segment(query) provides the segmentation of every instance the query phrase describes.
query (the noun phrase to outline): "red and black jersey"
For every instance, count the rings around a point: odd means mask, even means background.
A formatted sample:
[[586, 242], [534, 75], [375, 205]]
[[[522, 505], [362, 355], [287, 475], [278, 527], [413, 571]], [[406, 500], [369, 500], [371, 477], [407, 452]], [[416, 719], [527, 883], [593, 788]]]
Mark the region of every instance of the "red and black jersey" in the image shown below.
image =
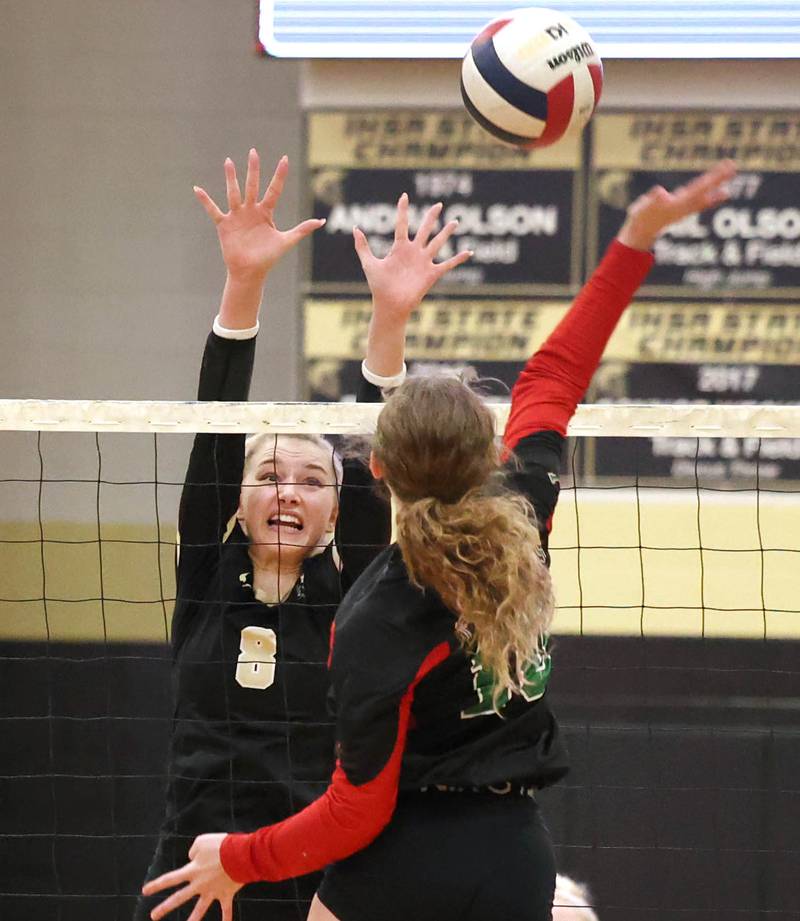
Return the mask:
[[[455, 615], [432, 590], [421, 590], [410, 582], [400, 549], [394, 544], [377, 558], [347, 596], [336, 619], [331, 675], [337, 714], [337, 752], [343, 772], [356, 787], [376, 779], [390, 760], [399, 737], [407, 730], [398, 779], [398, 790], [416, 790], [433, 785], [468, 788], [501, 786], [544, 787], [560, 779], [566, 771], [565, 754], [545, 694], [550, 665], [547, 653], [524, 667], [523, 696], [498, 701], [499, 713], [495, 710], [493, 677], [485, 672], [478, 658], [465, 653], [455, 634]], [[521, 459], [538, 455], [540, 437], [552, 449], [553, 433], [527, 437], [514, 473], [517, 484], [526, 480], [526, 494], [545, 521], [556, 502], [558, 466], [547, 468]]]
[[[465, 653], [454, 634], [456, 617], [434, 592], [411, 585], [398, 547], [392, 545], [373, 561], [348, 593], [337, 613], [330, 676], [336, 705], [337, 766], [326, 794], [294, 818], [251, 834], [231, 834], [224, 839], [220, 856], [227, 873], [238, 882], [282, 879], [314, 870], [347, 857], [370, 843], [391, 819], [398, 792], [436, 785], [451, 787], [543, 787], [566, 773], [565, 756], [546, 694], [550, 663], [547, 653], [524, 667], [523, 693], [492, 708], [492, 682], [475, 657]], [[651, 256], [615, 243], [564, 319], [524, 369], [512, 393], [512, 407], [504, 439], [517, 458], [509, 462], [509, 484], [526, 495], [535, 508], [546, 550], [548, 526], [557, 501], [560, 456], [567, 425], [598, 363], [612, 330], [652, 264]]]
[[[304, 561], [301, 576], [286, 601], [270, 606], [255, 599], [247, 538], [238, 525], [224, 538], [238, 505], [244, 464], [244, 436], [201, 434], [196, 435], [179, 510], [180, 551], [177, 572], [177, 597], [172, 624], [174, 708], [164, 835], [194, 836], [208, 830], [250, 829], [281, 820], [309, 803], [324, 790], [333, 767], [334, 727], [327, 708], [329, 639], [333, 616], [346, 589], [390, 539], [390, 506], [377, 492], [366, 465], [357, 459], [345, 460], [336, 540], [343, 567], [336, 566], [331, 548]], [[247, 400], [256, 340], [226, 340], [212, 333], [208, 338], [203, 359], [198, 396], [200, 400]], [[359, 398], [380, 401], [380, 391], [363, 380]]]

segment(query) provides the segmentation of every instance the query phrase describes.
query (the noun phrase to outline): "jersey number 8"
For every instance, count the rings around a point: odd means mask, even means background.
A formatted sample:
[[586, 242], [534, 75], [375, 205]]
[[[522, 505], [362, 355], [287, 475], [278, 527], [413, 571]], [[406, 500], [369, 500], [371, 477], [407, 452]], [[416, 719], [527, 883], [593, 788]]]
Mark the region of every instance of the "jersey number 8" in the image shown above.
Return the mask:
[[240, 649], [235, 677], [237, 683], [244, 688], [264, 690], [274, 683], [277, 646], [277, 639], [274, 630], [255, 626], [247, 626], [241, 630]]

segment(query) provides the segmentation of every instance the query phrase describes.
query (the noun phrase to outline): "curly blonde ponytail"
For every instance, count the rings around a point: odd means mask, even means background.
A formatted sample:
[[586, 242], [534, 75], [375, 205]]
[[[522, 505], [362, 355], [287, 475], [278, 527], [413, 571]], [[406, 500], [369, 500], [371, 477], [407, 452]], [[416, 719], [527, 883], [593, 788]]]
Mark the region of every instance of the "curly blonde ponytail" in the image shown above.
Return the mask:
[[374, 450], [388, 484], [398, 499], [397, 537], [410, 578], [418, 585], [433, 588], [456, 616], [456, 633], [494, 677], [495, 703], [505, 694], [520, 691], [524, 667], [537, 657], [552, 617], [554, 605], [550, 575], [542, 557], [532, 508], [523, 498], [492, 486], [500, 462], [495, 444], [493, 417], [477, 395], [461, 382], [450, 378], [413, 378], [392, 394], [380, 416]]

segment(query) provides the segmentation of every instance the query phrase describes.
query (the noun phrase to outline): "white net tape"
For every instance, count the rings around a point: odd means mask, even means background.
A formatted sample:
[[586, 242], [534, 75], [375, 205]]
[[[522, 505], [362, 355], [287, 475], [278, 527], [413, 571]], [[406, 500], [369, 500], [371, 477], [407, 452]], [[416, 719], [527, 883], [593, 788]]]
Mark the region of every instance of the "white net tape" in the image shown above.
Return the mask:
[[[0, 430], [18, 431], [121, 432], [173, 432], [366, 434], [374, 432], [381, 404], [336, 403], [260, 402], [237, 403], [20, 400], [0, 400]], [[800, 406], [772, 405], [594, 404], [579, 406], [569, 428], [570, 435], [613, 437], [726, 437], [787, 438], [800, 436]], [[492, 404], [500, 430], [508, 416], [508, 403]]]

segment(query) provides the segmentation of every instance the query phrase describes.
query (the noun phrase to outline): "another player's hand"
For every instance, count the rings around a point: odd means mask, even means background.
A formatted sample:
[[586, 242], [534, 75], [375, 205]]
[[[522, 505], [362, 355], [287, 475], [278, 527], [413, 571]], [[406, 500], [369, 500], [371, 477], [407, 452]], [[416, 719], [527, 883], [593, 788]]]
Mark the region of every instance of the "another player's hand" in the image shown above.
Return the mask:
[[726, 184], [736, 175], [736, 164], [730, 160], [722, 160], [710, 170], [671, 193], [661, 186], [656, 186], [633, 202], [628, 209], [627, 218], [617, 237], [619, 241], [633, 248], [645, 251], [651, 249], [659, 235], [668, 227], [692, 214], [700, 212], [726, 201], [730, 195]]
[[321, 219], [307, 220], [286, 231], [279, 230], [275, 223], [274, 212], [281, 196], [288, 171], [288, 158], [284, 155], [279, 162], [263, 197], [259, 201], [260, 171], [259, 155], [254, 148], [249, 151], [244, 200], [242, 197], [233, 161], [229, 157], [224, 164], [227, 193], [228, 212], [224, 214], [204, 189], [195, 186], [194, 193], [216, 226], [224, 260], [230, 276], [246, 278], [265, 275], [294, 246], [326, 223]]
[[233, 881], [223, 869], [220, 857], [220, 850], [225, 834], [205, 834], [196, 838], [189, 852], [190, 863], [181, 868], [163, 875], [145, 884], [141, 891], [147, 897], [170, 888], [182, 886], [152, 910], [150, 917], [156, 921], [193, 898], [197, 899], [188, 921], [200, 921], [215, 901], [219, 902], [223, 921], [233, 921], [233, 898], [242, 885]]
[[374, 311], [404, 323], [436, 282], [454, 268], [468, 260], [473, 253], [464, 251], [440, 263], [434, 261], [445, 244], [458, 227], [457, 221], [451, 221], [431, 237], [442, 207], [441, 203], [432, 206], [426, 213], [414, 238], [409, 238], [408, 225], [409, 199], [404, 192], [398, 201], [394, 241], [388, 254], [382, 259], [375, 257], [363, 232], [357, 227], [353, 229], [355, 248], [372, 294]]

